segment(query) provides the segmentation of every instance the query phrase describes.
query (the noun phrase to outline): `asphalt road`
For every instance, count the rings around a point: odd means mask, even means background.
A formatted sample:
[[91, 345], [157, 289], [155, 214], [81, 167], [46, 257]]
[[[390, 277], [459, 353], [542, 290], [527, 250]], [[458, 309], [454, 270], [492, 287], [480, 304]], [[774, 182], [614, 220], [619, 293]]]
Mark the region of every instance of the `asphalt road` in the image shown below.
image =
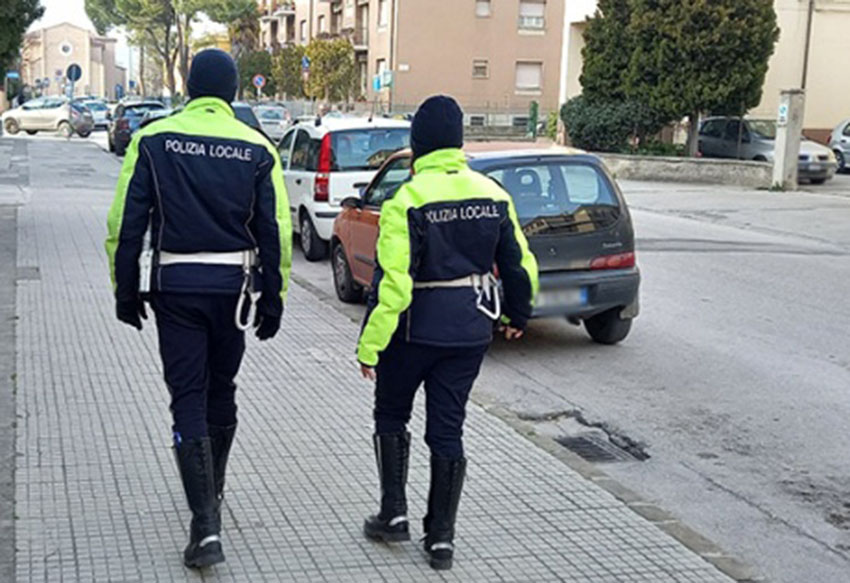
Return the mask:
[[[590, 424], [617, 438], [629, 438], [651, 457], [647, 461], [605, 464], [603, 469], [631, 489], [645, 495], [776, 582], [846, 582], [850, 571], [850, 470], [846, 423], [850, 416], [850, 344], [846, 339], [850, 318], [845, 299], [850, 280], [850, 176], [839, 176], [825, 188], [805, 187], [808, 192], [776, 193], [671, 184], [623, 183], [638, 233], [638, 260], [643, 273], [642, 312], [626, 342], [616, 348], [593, 345], [582, 330], [560, 320], [535, 321], [522, 343], [495, 342], [473, 397], [487, 406], [505, 408], [537, 422], [538, 432], [554, 436], [587, 432]], [[318, 299], [345, 318], [360, 319], [364, 307], [341, 304], [334, 296], [329, 263], [309, 263], [296, 251], [294, 277], [312, 288]], [[72, 149], [91, 180], [115, 180], [119, 161], [91, 144], [105, 142], [102, 133]]]

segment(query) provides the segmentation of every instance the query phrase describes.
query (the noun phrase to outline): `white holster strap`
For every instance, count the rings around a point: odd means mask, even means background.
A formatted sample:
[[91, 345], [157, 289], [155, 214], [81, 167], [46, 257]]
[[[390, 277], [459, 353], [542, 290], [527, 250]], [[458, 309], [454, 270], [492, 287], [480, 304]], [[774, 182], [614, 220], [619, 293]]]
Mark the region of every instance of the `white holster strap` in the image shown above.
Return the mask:
[[256, 252], [252, 250], [242, 250], [244, 251], [226, 252], [172, 253], [163, 251], [159, 252], [159, 266], [183, 264], [227, 265], [240, 266], [243, 271], [243, 280], [234, 316], [234, 323], [240, 331], [247, 331], [252, 325], [255, 318], [256, 303], [259, 298], [260, 294], [253, 289], [253, 276], [252, 271], [256, 264]]
[[413, 289], [429, 289], [472, 288], [477, 295], [476, 308], [492, 320], [499, 320], [501, 313], [501, 300], [498, 287], [498, 280], [491, 272], [484, 275], [475, 274], [452, 280], [428, 281], [424, 282], [418, 281], [413, 284]]

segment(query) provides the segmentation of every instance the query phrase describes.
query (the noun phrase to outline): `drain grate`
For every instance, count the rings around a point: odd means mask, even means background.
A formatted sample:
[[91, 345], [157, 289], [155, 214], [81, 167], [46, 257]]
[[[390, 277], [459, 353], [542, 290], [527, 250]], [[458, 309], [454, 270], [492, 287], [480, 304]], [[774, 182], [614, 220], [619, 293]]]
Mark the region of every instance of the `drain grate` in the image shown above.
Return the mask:
[[578, 455], [587, 461], [598, 463], [606, 463], [634, 461], [639, 461], [637, 458], [603, 438], [593, 435], [581, 435], [577, 436], [563, 436], [556, 438], [556, 442]]

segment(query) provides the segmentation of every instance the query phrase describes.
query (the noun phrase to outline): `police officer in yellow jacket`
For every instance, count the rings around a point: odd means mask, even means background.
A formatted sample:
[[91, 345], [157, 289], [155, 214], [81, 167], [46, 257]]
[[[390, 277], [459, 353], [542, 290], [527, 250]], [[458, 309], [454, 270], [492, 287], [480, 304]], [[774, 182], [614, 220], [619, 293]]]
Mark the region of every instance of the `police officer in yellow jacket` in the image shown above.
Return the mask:
[[[493, 335], [494, 321], [501, 317], [506, 338], [520, 338], [532, 311], [532, 303], [537, 287], [537, 265], [519, 225], [512, 199], [496, 182], [469, 169], [462, 151], [463, 113], [451, 97], [436, 96], [424, 101], [414, 117], [411, 136], [413, 174], [382, 207], [377, 252], [377, 266], [367, 313], [357, 349], [363, 375], [376, 381], [374, 442], [381, 488], [380, 512], [366, 519], [363, 532], [370, 539], [388, 542], [410, 540], [405, 491], [410, 439], [406, 428], [417, 388], [425, 382], [427, 419], [425, 440], [431, 451], [431, 474], [427, 516], [423, 520], [424, 546], [434, 569], [452, 568], [454, 527], [466, 466], [461, 437], [467, 399]], [[493, 271], [496, 265], [503, 294], [502, 301]]]
[[[280, 326], [291, 261], [291, 230], [289, 208], [278, 153], [265, 137], [236, 119], [230, 105], [237, 91], [238, 73], [231, 56], [214, 48], [195, 55], [187, 83], [191, 100], [181, 112], [143, 127], [134, 135], [127, 152], [108, 219], [107, 250], [115, 292], [117, 319], [140, 330], [146, 314], [144, 301], [149, 300], [155, 313], [165, 380], [171, 396], [174, 446], [182, 481], [192, 517], [189, 543], [183, 554], [187, 567], [199, 568], [225, 561], [220, 540], [221, 510], [226, 464], [237, 424], [234, 381], [245, 349], [244, 331], [253, 323], [260, 341], [274, 337]], [[150, 232], [150, 251], [143, 249], [146, 232]], [[256, 298], [256, 318], [249, 316]]]

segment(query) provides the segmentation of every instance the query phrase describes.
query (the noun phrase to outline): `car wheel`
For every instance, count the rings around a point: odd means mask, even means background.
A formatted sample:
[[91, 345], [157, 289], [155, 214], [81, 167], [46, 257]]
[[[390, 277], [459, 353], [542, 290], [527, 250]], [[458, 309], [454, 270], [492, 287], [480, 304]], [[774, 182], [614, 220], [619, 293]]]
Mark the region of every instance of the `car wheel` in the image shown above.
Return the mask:
[[115, 147], [114, 143], [110, 134], [109, 133], [107, 138], [108, 144], [108, 151], [112, 153], [116, 152], [115, 151]]
[[620, 317], [620, 313], [623, 309], [618, 307], [584, 320], [585, 328], [593, 341], [600, 344], [611, 345], [619, 343], [626, 338], [630, 331], [632, 323], [632, 319], [624, 319]]
[[86, 138], [90, 136], [91, 132], [92, 131], [81, 131], [77, 134], [82, 138]]
[[358, 303], [362, 301], [363, 293], [363, 287], [353, 279], [344, 249], [341, 244], [338, 243], [333, 246], [332, 257], [332, 265], [334, 280], [335, 291], [339, 299], [346, 303]]
[[766, 157], [759, 155], [753, 159], [754, 161], [763, 162], [767, 162], [767, 161]]
[[820, 185], [825, 183], [827, 179], [825, 178], [819, 178], [815, 179], [810, 179], [811, 184], [816, 185]]
[[116, 155], [120, 157], [124, 156], [126, 152], [126, 146], [122, 146], [118, 144], [113, 144], [113, 149]]
[[58, 126], [57, 131], [62, 137], [69, 138], [73, 135], [73, 129], [71, 125], [66, 121], [62, 121]]
[[26, 133], [30, 135], [36, 135], [38, 132], [38, 130], [26, 130]]
[[846, 169], [846, 160], [844, 155], [842, 151], [838, 150], [834, 150], [834, 154], [838, 165], [837, 172], [842, 174]]
[[300, 245], [305, 257], [308, 261], [315, 262], [325, 258], [328, 251], [328, 243], [320, 238], [307, 212], [302, 212], [300, 220]]
[[5, 130], [8, 134], [13, 135], [17, 134], [20, 130], [20, 128], [17, 121], [13, 119], [8, 119], [5, 123]]

